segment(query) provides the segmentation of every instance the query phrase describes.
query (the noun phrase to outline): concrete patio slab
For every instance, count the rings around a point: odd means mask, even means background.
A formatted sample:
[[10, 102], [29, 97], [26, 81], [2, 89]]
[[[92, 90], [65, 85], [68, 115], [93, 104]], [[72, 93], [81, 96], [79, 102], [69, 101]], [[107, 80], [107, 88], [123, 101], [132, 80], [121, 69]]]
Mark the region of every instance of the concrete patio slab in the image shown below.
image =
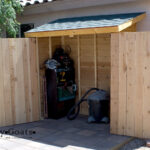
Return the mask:
[[[130, 139], [130, 137], [123, 136], [113, 135], [109, 133], [109, 125], [101, 124], [88, 124], [87, 121], [87, 117], [83, 116], [79, 116], [76, 120], [70, 121], [65, 118], [63, 118], [56, 120], [48, 119], [36, 122], [6, 127], [0, 128], [1, 131], [6, 131], [6, 134], [1, 134], [0, 139], [0, 150], [2, 149], [13, 150], [29, 150], [33, 149], [38, 150], [72, 150], [110, 150], [112, 149], [123, 142], [124, 142]], [[10, 129], [10, 133], [8, 132]]]

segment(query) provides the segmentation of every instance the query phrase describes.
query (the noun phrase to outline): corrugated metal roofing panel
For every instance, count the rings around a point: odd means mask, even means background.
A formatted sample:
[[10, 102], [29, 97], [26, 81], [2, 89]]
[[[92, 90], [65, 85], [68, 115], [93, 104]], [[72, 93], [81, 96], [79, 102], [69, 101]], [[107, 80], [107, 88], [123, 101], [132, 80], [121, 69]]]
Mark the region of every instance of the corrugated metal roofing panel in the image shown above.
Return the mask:
[[120, 14], [105, 15], [89, 16], [79, 17], [69, 18], [57, 19], [57, 20], [50, 22], [39, 27], [33, 29], [27, 32], [33, 32], [50, 31], [66, 30], [79, 29], [90, 28], [105, 27], [118, 26], [125, 23], [142, 14], [144, 13], [142, 12], [138, 12], [140, 13], [136, 13]]

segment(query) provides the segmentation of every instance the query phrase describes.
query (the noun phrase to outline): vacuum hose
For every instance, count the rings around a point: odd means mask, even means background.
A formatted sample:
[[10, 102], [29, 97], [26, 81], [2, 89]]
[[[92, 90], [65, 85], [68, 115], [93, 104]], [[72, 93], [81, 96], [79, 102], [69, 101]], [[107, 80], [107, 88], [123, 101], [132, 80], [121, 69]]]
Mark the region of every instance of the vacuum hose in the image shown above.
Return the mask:
[[[67, 115], [67, 119], [69, 120], [73, 120], [77, 118], [76, 117], [79, 115], [80, 109], [80, 104], [85, 101], [87, 101], [87, 99], [85, 98], [90, 92], [94, 90], [98, 91], [100, 89], [96, 88], [92, 88], [88, 90], [81, 98], [70, 110]], [[77, 111], [76, 109], [77, 107]]]

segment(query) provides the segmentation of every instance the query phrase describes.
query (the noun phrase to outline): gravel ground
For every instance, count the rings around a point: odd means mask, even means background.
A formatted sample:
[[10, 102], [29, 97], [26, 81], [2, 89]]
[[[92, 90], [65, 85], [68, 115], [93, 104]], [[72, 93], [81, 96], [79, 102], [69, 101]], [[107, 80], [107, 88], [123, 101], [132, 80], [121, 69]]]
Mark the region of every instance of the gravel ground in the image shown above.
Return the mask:
[[150, 150], [150, 148], [145, 147], [146, 143], [146, 141], [141, 139], [135, 139], [133, 140], [121, 148], [120, 150]]

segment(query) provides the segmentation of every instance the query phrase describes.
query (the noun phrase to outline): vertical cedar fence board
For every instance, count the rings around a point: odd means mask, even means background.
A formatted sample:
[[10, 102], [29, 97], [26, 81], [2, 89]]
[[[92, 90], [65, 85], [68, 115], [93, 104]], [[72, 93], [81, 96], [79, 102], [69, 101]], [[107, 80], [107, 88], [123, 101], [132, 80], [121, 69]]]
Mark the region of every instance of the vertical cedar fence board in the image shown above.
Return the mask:
[[111, 133], [115, 134], [132, 136], [142, 138], [150, 138], [150, 32], [131, 33], [127, 32], [128, 33], [122, 33], [112, 34], [111, 39]]
[[25, 123], [39, 120], [40, 118], [39, 96], [38, 73], [38, 57], [36, 47], [36, 43], [35, 39], [0, 39], [0, 94], [0, 126], [5, 126], [22, 123]]

